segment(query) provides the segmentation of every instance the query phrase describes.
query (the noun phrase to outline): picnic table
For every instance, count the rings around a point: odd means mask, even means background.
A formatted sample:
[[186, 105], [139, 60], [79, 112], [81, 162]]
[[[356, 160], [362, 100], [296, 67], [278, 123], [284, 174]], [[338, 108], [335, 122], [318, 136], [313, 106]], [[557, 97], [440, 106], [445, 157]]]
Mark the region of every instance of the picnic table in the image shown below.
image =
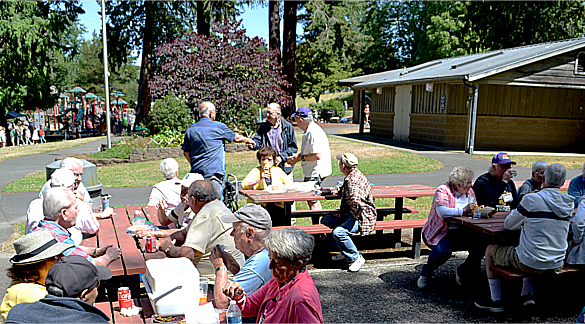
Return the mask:
[[485, 218], [476, 219], [466, 216], [452, 217], [452, 221], [456, 223], [461, 224], [464, 226], [469, 227], [485, 234], [495, 236], [499, 236], [509, 232], [519, 232], [515, 230], [511, 231], [504, 228], [504, 219], [508, 216], [510, 212], [496, 212], [491, 218], [483, 219]]

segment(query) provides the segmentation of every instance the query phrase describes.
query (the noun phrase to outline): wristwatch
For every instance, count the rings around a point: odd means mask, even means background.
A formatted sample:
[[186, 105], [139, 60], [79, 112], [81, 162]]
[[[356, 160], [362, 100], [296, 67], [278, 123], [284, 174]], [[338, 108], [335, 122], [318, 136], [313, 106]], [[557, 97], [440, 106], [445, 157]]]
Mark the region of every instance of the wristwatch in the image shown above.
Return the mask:
[[171, 246], [168, 246], [164, 251], [165, 254], [168, 254], [169, 249], [170, 251]]
[[305, 161], [305, 159], [304, 155], [301, 155], [301, 161]]
[[215, 271], [216, 276], [218, 274], [216, 273], [220, 270], [224, 270], [226, 271], [228, 270], [227, 267], [223, 266], [220, 266], [216, 268]]

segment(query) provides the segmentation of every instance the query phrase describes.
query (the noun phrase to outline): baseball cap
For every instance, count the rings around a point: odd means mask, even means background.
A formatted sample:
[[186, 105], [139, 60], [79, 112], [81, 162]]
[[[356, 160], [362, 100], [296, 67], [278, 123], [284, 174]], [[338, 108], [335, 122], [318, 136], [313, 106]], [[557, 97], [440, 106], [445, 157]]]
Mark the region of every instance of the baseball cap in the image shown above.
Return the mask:
[[349, 167], [357, 167], [358, 163], [358, 159], [354, 154], [350, 153], [346, 153], [344, 154], [339, 154], [335, 157], [339, 160], [344, 164]]
[[221, 217], [222, 222], [230, 223], [242, 221], [259, 229], [270, 230], [272, 225], [271, 219], [270, 215], [266, 209], [259, 205], [248, 203], [243, 207], [238, 210], [232, 214], [225, 215]]
[[48, 273], [45, 281], [45, 285], [49, 294], [60, 297], [77, 297], [86, 289], [88, 289], [95, 285], [98, 280], [106, 280], [112, 278], [112, 273], [107, 267], [94, 265], [84, 257], [79, 255], [71, 255], [64, 257], [52, 266]]
[[301, 106], [303, 107], [299, 107], [296, 112], [291, 115], [293, 118], [298, 116], [299, 117], [304, 118], [308, 116], [308, 115], [312, 113], [312, 111], [309, 107], [305, 106]]
[[508, 154], [504, 152], [501, 152], [497, 154], [492, 158], [492, 163], [501, 164], [507, 164], [509, 163], [514, 164], [518, 164], [514, 161], [512, 161]]
[[200, 180], [204, 180], [203, 176], [201, 174], [197, 173], [187, 173], [183, 179], [184, 180], [178, 180], [174, 183], [176, 184], [180, 184], [185, 187], [188, 188], [189, 188], [191, 184], [195, 181]]

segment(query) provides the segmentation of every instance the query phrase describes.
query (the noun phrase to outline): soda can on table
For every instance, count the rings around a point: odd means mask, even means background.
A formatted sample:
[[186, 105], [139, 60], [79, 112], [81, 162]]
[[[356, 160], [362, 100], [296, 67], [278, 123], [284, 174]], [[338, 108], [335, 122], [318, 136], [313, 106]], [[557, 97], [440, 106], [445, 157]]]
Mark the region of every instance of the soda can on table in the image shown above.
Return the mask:
[[156, 239], [154, 235], [150, 235], [146, 237], [146, 252], [151, 253], [153, 253], [157, 251], [156, 246]]
[[133, 306], [130, 289], [127, 287], [120, 287], [118, 290], [118, 298], [120, 309], [131, 309]]

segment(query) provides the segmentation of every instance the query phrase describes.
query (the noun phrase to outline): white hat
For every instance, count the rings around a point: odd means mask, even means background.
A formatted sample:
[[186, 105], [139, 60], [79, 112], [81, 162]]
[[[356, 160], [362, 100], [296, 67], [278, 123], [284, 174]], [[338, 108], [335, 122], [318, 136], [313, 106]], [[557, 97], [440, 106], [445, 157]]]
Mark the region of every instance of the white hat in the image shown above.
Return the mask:
[[358, 159], [354, 154], [350, 153], [347, 153], [343, 154], [339, 154], [335, 157], [348, 167], [357, 167], [358, 163]]
[[59, 255], [68, 249], [73, 247], [75, 245], [58, 242], [56, 240], [48, 230], [41, 230], [29, 233], [17, 240], [13, 243], [16, 253], [17, 254], [10, 259], [11, 264], [25, 264], [37, 262]]
[[187, 188], [189, 188], [191, 184], [195, 181], [202, 180], [204, 180], [203, 176], [201, 174], [197, 173], [187, 173], [183, 179], [184, 180], [178, 180], [174, 183], [179, 184]]
[[76, 179], [73, 173], [70, 169], [66, 168], [61, 168], [54, 171], [51, 176], [51, 187], [63, 187], [67, 188], [72, 186], [75, 182]]

